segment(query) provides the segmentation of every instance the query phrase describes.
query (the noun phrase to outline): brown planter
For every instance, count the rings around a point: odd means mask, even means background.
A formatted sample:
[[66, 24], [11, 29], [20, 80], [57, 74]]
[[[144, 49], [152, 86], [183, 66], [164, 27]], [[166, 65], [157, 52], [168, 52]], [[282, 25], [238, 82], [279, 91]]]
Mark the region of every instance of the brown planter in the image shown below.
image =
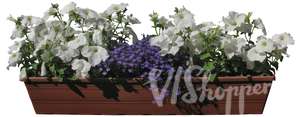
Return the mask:
[[[153, 97], [151, 91], [147, 88], [142, 86], [137, 82], [133, 80], [128, 82], [130, 86], [118, 85], [113, 85], [109, 82], [103, 82], [93, 83], [88, 80], [82, 80], [79, 82], [75, 82], [71, 85], [67, 83], [63, 83], [55, 81], [50, 81], [40, 77], [31, 77], [25, 83], [27, 89], [36, 113], [39, 114], [225, 114], [226, 99], [207, 101], [202, 103], [198, 102], [199, 103], [188, 104], [181, 101], [174, 105], [170, 103], [170, 98], [165, 98], [163, 107], [158, 107], [153, 101]], [[249, 91], [245, 88], [244, 103], [244, 112], [240, 113], [239, 104], [241, 96], [241, 89], [232, 91], [230, 114], [260, 114], [263, 113], [264, 108], [270, 89], [271, 84], [274, 79], [274, 76], [260, 76], [249, 78], [237, 76], [238, 77], [219, 77], [219, 82], [209, 83], [207, 86], [208, 89], [215, 89], [220, 83], [225, 90], [234, 87], [250, 87]], [[193, 82], [195, 87], [202, 85], [200, 80], [194, 77]], [[251, 94], [251, 91], [261, 92], [247, 96], [247, 93]], [[267, 86], [265, 93], [262, 86]], [[228, 92], [225, 93], [227, 97]], [[233, 94], [237, 93], [237, 95]]]

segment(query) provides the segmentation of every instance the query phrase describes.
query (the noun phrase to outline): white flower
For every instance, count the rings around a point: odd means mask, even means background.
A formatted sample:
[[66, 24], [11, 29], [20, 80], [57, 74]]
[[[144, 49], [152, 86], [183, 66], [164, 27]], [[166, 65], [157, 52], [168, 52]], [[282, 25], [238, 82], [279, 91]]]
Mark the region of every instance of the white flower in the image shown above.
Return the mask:
[[41, 66], [41, 76], [46, 76], [47, 72], [45, 65], [45, 62], [43, 62]]
[[272, 41], [273, 40], [275, 45], [280, 49], [287, 47], [289, 45], [293, 45], [295, 43], [292, 36], [288, 33], [282, 33], [280, 34], [276, 34], [272, 37]]
[[39, 24], [43, 23], [43, 19], [38, 17], [32, 16], [21, 16], [21, 20], [22, 18], [21, 23], [23, 26], [40, 25]]
[[72, 69], [75, 70], [76, 70], [76, 76], [79, 77], [84, 77], [82, 78], [88, 77], [88, 72], [89, 72], [91, 67], [90, 63], [89, 63], [83, 59], [75, 59], [72, 63]]
[[54, 33], [52, 34], [53, 38], [54, 38], [57, 33], [62, 33], [65, 29], [65, 24], [59, 21], [55, 20], [53, 21], [49, 21], [45, 23], [47, 30], [48, 28], [48, 33], [51, 33], [49, 34]]
[[102, 38], [103, 40], [102, 30], [95, 30], [93, 34], [92, 41], [93, 39], [94, 44], [98, 45], [102, 45]]
[[36, 45], [35, 49], [33, 53], [36, 57], [38, 51], [41, 50], [45, 49], [47, 45], [51, 43], [51, 41], [50, 40], [46, 38], [46, 39], [43, 40], [36, 44]]
[[254, 47], [250, 49], [247, 53], [247, 57], [249, 61], [256, 61], [263, 62], [264, 61], [266, 57], [265, 53], [260, 53], [258, 52], [256, 47]]
[[78, 56], [79, 55], [79, 51], [77, 49], [73, 49], [65, 46], [60, 46], [55, 49], [54, 50], [55, 56], [57, 56], [63, 61], [66, 63], [66, 62], [70, 62], [73, 58]]
[[195, 21], [192, 13], [186, 9], [184, 8], [180, 8], [182, 9], [178, 9], [178, 11], [175, 15], [169, 16], [174, 19], [174, 21], [176, 28], [177, 28], [181, 30], [188, 27], [194, 27], [195, 25]]
[[163, 27], [168, 28], [174, 26], [171, 21], [170, 21], [165, 17], [163, 16], [158, 19], [159, 25], [160, 23]]
[[71, 11], [75, 10], [76, 8], [76, 4], [74, 2], [70, 2], [70, 3], [63, 7], [61, 11], [62, 14], [66, 14], [70, 12]]
[[245, 22], [246, 15], [244, 14], [242, 14], [232, 11], [230, 13], [229, 11], [229, 16], [225, 17], [223, 17], [223, 21], [225, 24], [225, 30], [229, 31], [233, 31], [236, 27], [240, 26], [241, 24]]
[[260, 39], [256, 45], [257, 51], [258, 52], [260, 53], [265, 52], [270, 52], [274, 50], [274, 45], [272, 40], [266, 39]]
[[97, 12], [93, 10], [87, 8], [85, 9], [78, 9], [77, 12], [81, 17], [86, 19], [89, 20], [94, 19], [98, 19], [99, 16]]
[[47, 29], [46, 25], [42, 24], [43, 25], [40, 25], [33, 27], [30, 31], [28, 35], [28, 39], [34, 42], [34, 44], [36, 44], [43, 40], [48, 33], [48, 29]]
[[19, 78], [21, 78], [18, 80], [23, 81], [27, 78], [27, 76], [26, 69], [24, 68], [22, 68], [20, 72]]
[[184, 41], [181, 37], [179, 37], [177, 38], [176, 39], [171, 45], [171, 47], [168, 53], [166, 54], [170, 54], [175, 55], [179, 50], [182, 45], [183, 47]]
[[128, 22], [132, 23], [133, 24], [140, 24], [141, 22], [135, 17], [132, 16], [134, 15], [129, 15], [131, 16], [127, 16]]
[[99, 46], [86, 46], [81, 50], [81, 54], [85, 57], [87, 57], [89, 62], [92, 66], [96, 66], [98, 64], [102, 61], [105, 61], [109, 56], [107, 51], [105, 51], [107, 50]]
[[230, 36], [225, 36], [227, 37], [222, 37], [221, 43], [221, 47], [223, 48], [226, 55], [230, 60], [234, 55], [238, 55], [242, 54], [242, 49], [246, 44], [246, 40], [242, 38], [234, 38]]
[[235, 52], [240, 53], [242, 52], [242, 48], [247, 44], [246, 40], [242, 38], [237, 38], [236, 42], [237, 40], [237, 46], [236, 44], [237, 50], [237, 51]]
[[215, 27], [216, 25], [212, 22], [204, 22], [199, 25], [200, 31], [205, 32], [206, 32], [210, 29]]
[[166, 34], [163, 33], [160, 35], [150, 39], [150, 45], [160, 47], [161, 51], [159, 52], [163, 55], [166, 55], [164, 54], [168, 53], [169, 49], [169, 44], [171, 40], [169, 38]]
[[7, 18], [7, 20], [14, 22], [17, 22], [17, 18], [16, 20], [12, 15], [9, 15]]
[[18, 38], [22, 38], [24, 35], [23, 31], [24, 27], [21, 27], [21, 26], [13, 30], [12, 35], [10, 37], [12, 40]]
[[68, 42], [67, 45], [68, 47], [72, 49], [76, 49], [82, 46], [87, 44], [87, 42], [88, 44], [87, 39], [84, 33], [80, 33], [74, 40]]
[[17, 52], [15, 53], [13, 53], [10, 55], [8, 64], [9, 64], [7, 68], [11, 67], [12, 65], [13, 67], [17, 65], [17, 64], [21, 59], [21, 53]]
[[166, 48], [168, 48], [169, 43], [171, 43], [171, 38], [174, 38], [170, 35], [175, 35], [172, 33], [176, 33], [171, 31], [174, 31], [174, 27], [170, 27], [172, 28], [167, 28], [169, 29], [165, 30], [159, 35], [150, 39], [150, 45], [160, 47], [161, 49]]
[[8, 53], [10, 54], [15, 52], [19, 52], [20, 48], [23, 46], [24, 42], [25, 41], [15, 41], [15, 43], [11, 46], [9, 48], [9, 52]]
[[262, 31], [264, 34], [265, 36], [267, 33], [265, 27], [261, 19], [259, 18], [257, 19], [255, 19], [253, 20], [254, 26], [258, 28], [258, 29], [262, 29]]
[[195, 54], [200, 54], [203, 50], [203, 39], [200, 35], [200, 31], [195, 30], [191, 32], [190, 37], [192, 44], [195, 48]]
[[57, 13], [57, 10], [55, 8], [51, 7], [44, 13], [44, 14], [43, 18], [41, 19], [46, 20], [50, 17], [49, 16], [53, 15]]
[[181, 46], [183, 46], [184, 42], [182, 38], [176, 35], [175, 27], [171, 27], [166, 30], [165, 30], [159, 35], [155, 37], [150, 39], [150, 45], [160, 47], [161, 49], [160, 53], [164, 56], [164, 55], [169, 54], [175, 55], [178, 51]]
[[236, 43], [236, 41], [232, 41], [228, 40], [224, 41], [226, 40], [222, 40], [222, 48], [223, 48], [226, 55], [229, 59], [230, 59], [234, 56], [237, 49], [235, 45]]
[[129, 4], [122, 3], [120, 4], [113, 4], [107, 8], [107, 11], [106, 9], [104, 13], [107, 15], [111, 15], [116, 12], [119, 12], [125, 10], [125, 9], [128, 5]]

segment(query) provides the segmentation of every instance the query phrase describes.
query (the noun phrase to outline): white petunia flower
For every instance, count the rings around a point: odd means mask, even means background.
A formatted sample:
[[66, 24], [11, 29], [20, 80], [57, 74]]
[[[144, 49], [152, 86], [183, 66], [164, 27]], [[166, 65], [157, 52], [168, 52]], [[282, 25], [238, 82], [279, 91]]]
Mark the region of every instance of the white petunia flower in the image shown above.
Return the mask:
[[98, 19], [99, 16], [97, 12], [93, 10], [87, 8], [85, 9], [77, 9], [77, 13], [83, 18], [89, 20], [94, 19]]
[[10, 37], [12, 40], [18, 38], [22, 38], [24, 35], [23, 31], [24, 27], [19, 27], [15, 29], [14, 29], [11, 36]]
[[174, 19], [174, 21], [176, 28], [179, 28], [177, 29], [181, 30], [188, 27], [194, 27], [195, 25], [195, 21], [192, 13], [185, 8], [180, 8], [176, 14], [171, 16], [170, 17]]
[[21, 53], [17, 52], [15, 53], [11, 53], [9, 59], [8, 64], [9, 64], [7, 68], [16, 66], [17, 64], [21, 59]]
[[88, 77], [88, 72], [89, 72], [91, 67], [90, 63], [89, 63], [83, 59], [75, 59], [74, 61], [73, 59], [72, 65], [72, 69], [76, 71], [76, 76], [80, 78], [80, 77], [84, 78]]
[[157, 46], [161, 48], [161, 49], [166, 48], [168, 48], [169, 44], [170, 43], [172, 42], [172, 38], [173, 38], [175, 37], [171, 35], [175, 35], [172, 33], [176, 33], [172, 31], [174, 31], [174, 27], [171, 27], [165, 30], [159, 35], [150, 39], [150, 45], [155, 46]]
[[25, 41], [15, 41], [15, 42], [11, 47], [10, 45], [8, 53], [10, 54], [15, 52], [19, 52], [20, 48], [23, 46], [24, 42]]
[[30, 31], [28, 35], [28, 39], [34, 42], [34, 44], [36, 44], [45, 39], [45, 36], [48, 35], [48, 28], [47, 30], [46, 25], [42, 24], [43, 25], [40, 25], [33, 27]]
[[264, 25], [261, 19], [259, 18], [257, 19], [255, 19], [253, 20], [254, 26], [258, 28], [259, 29], [261, 29], [265, 36], [266, 34], [267, 36], [267, 33]]
[[27, 26], [38, 25], [44, 22], [42, 18], [37, 17], [33, 16], [21, 16], [21, 20], [22, 18], [21, 23], [23, 26]]
[[74, 40], [68, 42], [67, 45], [68, 47], [72, 49], [76, 49], [82, 46], [87, 44], [87, 42], [88, 44], [87, 39], [84, 33], [80, 33]]
[[77, 49], [73, 49], [65, 46], [60, 46], [55, 49], [54, 50], [55, 56], [57, 56], [63, 61], [66, 63], [66, 62], [70, 62], [73, 58], [79, 55], [79, 51]]
[[200, 34], [200, 31], [195, 30], [191, 32], [190, 37], [192, 44], [195, 48], [195, 52], [197, 52], [194, 54], [200, 54], [203, 50], [204, 46], [203, 48], [203, 39]]
[[200, 34], [200, 31], [196, 30], [195, 30], [191, 32], [190, 37], [191, 40], [196, 40], [200, 38], [201, 38], [199, 34]]
[[246, 44], [246, 40], [242, 38], [235, 38], [228, 36], [226, 37], [222, 37], [221, 43], [221, 47], [223, 48], [226, 55], [230, 60], [234, 55], [238, 55], [242, 54], [242, 49]]
[[113, 4], [107, 8], [104, 12], [104, 14], [108, 15], [112, 15], [114, 13], [119, 12], [125, 10], [128, 5], [129, 4], [123, 3], [119, 4]]
[[48, 20], [49, 16], [53, 15], [57, 13], [56, 9], [52, 7], [51, 7], [43, 14], [45, 15], [41, 18], [44, 20]]
[[45, 62], [43, 62], [41, 66], [41, 76], [46, 76], [47, 75], [47, 71], [45, 66]]
[[105, 61], [109, 56], [107, 51], [105, 51], [107, 50], [99, 46], [86, 46], [81, 50], [81, 54], [85, 57], [87, 57], [89, 62], [92, 66], [96, 66], [98, 64], [102, 61]]
[[256, 61], [263, 62], [264, 61], [266, 57], [265, 53], [260, 53], [258, 52], [256, 47], [254, 47], [250, 49], [247, 53], [247, 57], [249, 61]]
[[9, 15], [7, 18], [7, 20], [14, 22], [17, 22], [17, 18], [16, 20], [12, 15]]
[[132, 16], [134, 15], [129, 15], [131, 16], [127, 16], [128, 22], [132, 23], [133, 24], [140, 24], [141, 22], [135, 17]]
[[169, 54], [175, 55], [179, 50], [182, 45], [183, 47], [184, 41], [181, 37], [177, 37], [179, 38], [175, 38], [177, 39], [172, 43], [170, 48], [168, 52], [166, 53]]
[[158, 19], [159, 24], [160, 24], [166, 28], [168, 28], [174, 26], [172, 22], [167, 19], [167, 18], [163, 16]]
[[19, 79], [20, 81], [24, 81], [27, 77], [26, 69], [24, 68], [22, 68], [20, 72]]
[[102, 30], [95, 30], [93, 34], [92, 41], [93, 39], [94, 44], [98, 45], [102, 45], [103, 35], [102, 34]]
[[258, 52], [260, 53], [265, 52], [270, 52], [274, 50], [274, 45], [272, 40], [266, 39], [260, 39], [256, 45], [257, 51]]
[[199, 25], [200, 31], [205, 32], [209, 31], [209, 29], [214, 28], [216, 25], [212, 22], [204, 22]]
[[237, 44], [235, 40], [230, 38], [225, 38], [220, 42], [222, 42], [221, 47], [223, 48], [226, 55], [230, 60], [233, 56], [234, 56], [237, 49], [237, 47], [235, 45]]
[[294, 38], [288, 33], [283, 33], [279, 34], [275, 34], [272, 38], [272, 39], [274, 42], [274, 43], [276, 46], [277, 47], [280, 49], [287, 47], [288, 45], [292, 45], [296, 42], [292, 39]]
[[[168, 51], [166, 54], [170, 54], [174, 55], [178, 52], [180, 48], [177, 46], [172, 46]], [[165, 55], [164, 53], [163, 55]]]
[[70, 2], [70, 3], [63, 7], [61, 11], [62, 14], [66, 14], [70, 12], [71, 11], [75, 10], [76, 8], [76, 3], [72, 2]]
[[160, 50], [161, 55], [171, 54], [174, 55], [176, 54], [181, 46], [183, 46], [184, 42], [184, 40], [180, 37], [176, 35], [175, 27], [171, 27], [166, 30], [165, 30], [159, 35], [155, 37], [150, 39], [150, 45], [160, 47], [161, 51]]
[[229, 16], [225, 17], [223, 17], [223, 21], [225, 24], [225, 30], [228, 31], [232, 31], [237, 27], [241, 25], [241, 24], [245, 22], [246, 15], [242, 13], [241, 14], [233, 11], [231, 11], [230, 13], [229, 11]]
[[236, 42], [237, 40], [237, 46], [236, 44], [237, 50], [237, 51], [235, 52], [240, 53], [242, 52], [242, 48], [247, 44], [247, 41], [245, 39], [241, 38], [237, 38]]
[[35, 51], [34, 49], [33, 55], [36, 56], [38, 51], [41, 50], [45, 49], [47, 45], [48, 45], [52, 42], [50, 40], [46, 38], [47, 39], [45, 39], [41, 41], [35, 45]]
[[60, 21], [55, 20], [53, 21], [49, 21], [45, 23], [46, 26], [49, 32], [53, 32], [60, 33], [64, 31], [65, 29], [65, 27], [66, 25]]
[[160, 47], [161, 51], [159, 52], [163, 55], [167, 54], [169, 50], [169, 44], [171, 40], [169, 38], [166, 34], [163, 33], [160, 35], [150, 39], [150, 45]]
[[263, 40], [267, 40], [267, 37], [263, 35], [257, 37], [257, 41]]

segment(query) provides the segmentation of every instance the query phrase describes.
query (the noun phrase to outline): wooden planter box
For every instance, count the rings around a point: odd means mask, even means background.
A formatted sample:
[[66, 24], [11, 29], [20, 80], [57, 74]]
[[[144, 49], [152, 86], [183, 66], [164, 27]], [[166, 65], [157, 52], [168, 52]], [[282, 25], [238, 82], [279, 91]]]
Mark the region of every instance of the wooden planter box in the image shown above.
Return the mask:
[[[137, 82], [133, 80], [128, 82], [129, 86], [121, 85], [113, 85], [110, 81], [102, 82], [91, 82], [88, 80], [83, 80], [69, 84], [55, 81], [50, 81], [45, 78], [37, 77], [31, 77], [25, 83], [27, 89], [36, 113], [39, 114], [139, 114], [137, 115], [146, 114], [259, 114], [263, 113], [264, 108], [272, 82], [275, 79], [274, 76], [259, 76], [250, 78], [237, 76], [239, 77], [219, 77], [218, 82], [209, 83], [207, 86], [208, 89], [215, 89], [220, 84], [225, 89], [232, 87], [251, 87], [253, 90], [252, 95], [247, 95], [247, 93], [251, 94], [251, 90], [245, 90], [244, 101], [244, 111], [240, 112], [239, 106], [241, 97], [240, 91], [234, 90], [232, 93], [230, 113], [226, 113], [226, 98], [220, 100], [208, 101], [205, 103], [199, 103], [189, 104], [179, 101], [174, 105], [170, 103], [170, 98], [164, 99], [164, 107], [158, 107], [154, 101], [151, 91], [147, 88], [142, 86]], [[193, 80], [194, 85], [195, 87], [201, 85], [201, 80]], [[264, 86], [267, 86], [266, 91], [262, 91]], [[253, 93], [255, 91], [261, 93]]]

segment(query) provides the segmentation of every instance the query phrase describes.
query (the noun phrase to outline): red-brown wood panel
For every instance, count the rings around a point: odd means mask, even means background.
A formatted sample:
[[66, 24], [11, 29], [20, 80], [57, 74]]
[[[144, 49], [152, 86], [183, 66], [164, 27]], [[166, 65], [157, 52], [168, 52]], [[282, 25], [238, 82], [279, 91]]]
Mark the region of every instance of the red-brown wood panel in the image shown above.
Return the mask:
[[[137, 115], [144, 114], [225, 114], [225, 100], [212, 101], [214, 103], [202, 103], [188, 104], [181, 102], [179, 102], [175, 105], [170, 104], [170, 98], [165, 98], [163, 107], [158, 107], [153, 101], [152, 93], [149, 89], [135, 83], [131, 84], [131, 85], [135, 91], [128, 92], [122, 87], [118, 85], [115, 87], [117, 90], [117, 98], [109, 99], [104, 96], [106, 92], [102, 89], [95, 85], [87, 82], [86, 81], [83, 87], [75, 85], [76, 89], [81, 94], [76, 93], [69, 86], [63, 83], [58, 83], [46, 81], [42, 82], [38, 81], [40, 82], [25, 82], [27, 89], [36, 113], [41, 114], [139, 114]], [[267, 94], [253, 95], [249, 96], [245, 95], [245, 109], [244, 114], [261, 114], [264, 108], [270, 88], [268, 88]], [[223, 83], [221, 83], [225, 89], [231, 86], [252, 86], [256, 84], [263, 83], [271, 83], [273, 80], [266, 81], [262, 81], [260, 78], [259, 81], [249, 82], [231, 82], [227, 81]], [[233, 96], [232, 99], [231, 110], [231, 114], [239, 114], [239, 96]], [[209, 84], [208, 88], [212, 89], [216, 88], [216, 84]], [[200, 84], [195, 83], [195, 86], [200, 85]]]

